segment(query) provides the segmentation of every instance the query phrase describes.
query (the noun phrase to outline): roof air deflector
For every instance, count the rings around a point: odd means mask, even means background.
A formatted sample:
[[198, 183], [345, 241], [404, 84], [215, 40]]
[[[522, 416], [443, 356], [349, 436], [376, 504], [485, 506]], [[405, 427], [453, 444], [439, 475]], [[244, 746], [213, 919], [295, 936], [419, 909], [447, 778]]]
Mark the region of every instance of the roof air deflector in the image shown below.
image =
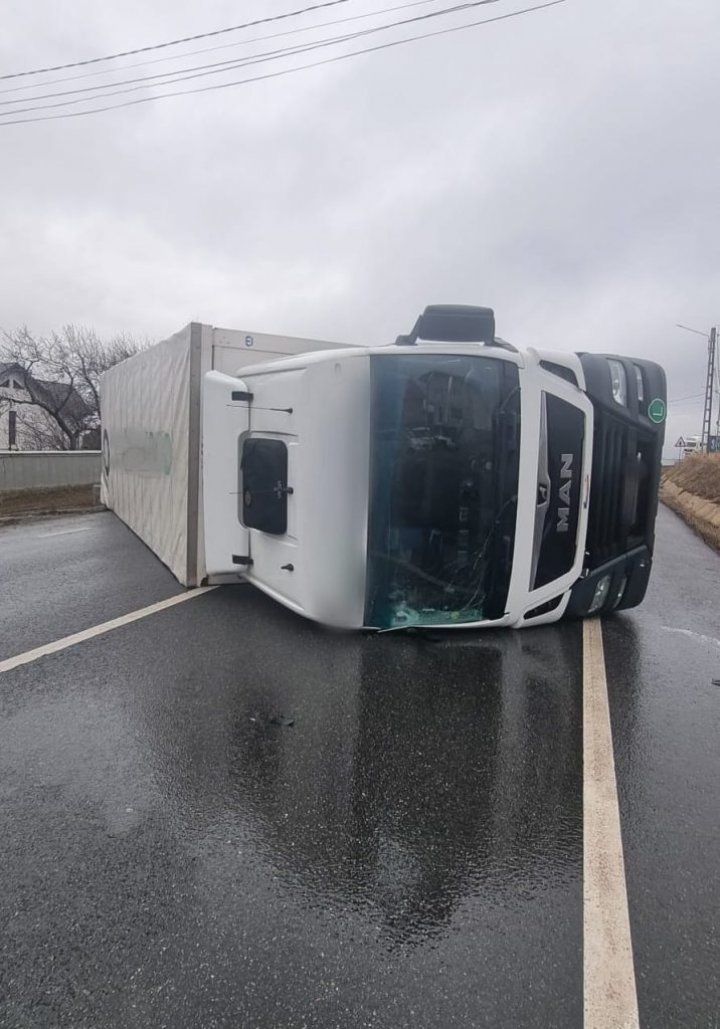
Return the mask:
[[494, 311], [490, 308], [462, 305], [432, 305], [425, 308], [409, 335], [398, 337], [396, 343], [400, 345], [415, 345], [419, 339], [428, 341], [462, 343], [467, 342], [475, 342], [493, 345], [495, 340], [495, 322]]

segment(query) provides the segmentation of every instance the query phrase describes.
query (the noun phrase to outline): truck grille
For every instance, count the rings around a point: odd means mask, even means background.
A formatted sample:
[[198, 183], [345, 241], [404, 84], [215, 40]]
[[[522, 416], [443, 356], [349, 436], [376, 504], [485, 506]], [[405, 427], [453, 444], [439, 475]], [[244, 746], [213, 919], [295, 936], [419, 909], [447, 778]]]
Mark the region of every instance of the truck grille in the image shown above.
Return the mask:
[[595, 568], [644, 543], [652, 547], [654, 507], [650, 502], [652, 494], [651, 484], [656, 478], [655, 467], [658, 463], [658, 438], [609, 415], [596, 407], [596, 414], [587, 543], [590, 569]]
[[[654, 362], [628, 359], [611, 355], [581, 354], [586, 392], [594, 407], [592, 475], [588, 517], [586, 569], [593, 570], [644, 545], [652, 555], [664, 428], [662, 416], [658, 422], [648, 414], [651, 407], [663, 407], [666, 391], [664, 371]], [[620, 407], [613, 395], [607, 360], [622, 364], [627, 376], [627, 407]]]

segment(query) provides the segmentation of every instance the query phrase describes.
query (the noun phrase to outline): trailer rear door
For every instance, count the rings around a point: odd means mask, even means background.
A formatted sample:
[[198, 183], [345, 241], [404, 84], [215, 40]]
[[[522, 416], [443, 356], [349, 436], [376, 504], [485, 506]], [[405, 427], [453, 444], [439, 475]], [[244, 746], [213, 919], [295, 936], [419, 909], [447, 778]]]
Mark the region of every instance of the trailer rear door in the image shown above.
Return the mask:
[[243, 380], [211, 370], [204, 376], [202, 405], [203, 409], [203, 486], [205, 541], [205, 560], [208, 575], [213, 576], [247, 571], [249, 555], [249, 531], [240, 521], [240, 464], [243, 438], [249, 430], [250, 408], [250, 394]]

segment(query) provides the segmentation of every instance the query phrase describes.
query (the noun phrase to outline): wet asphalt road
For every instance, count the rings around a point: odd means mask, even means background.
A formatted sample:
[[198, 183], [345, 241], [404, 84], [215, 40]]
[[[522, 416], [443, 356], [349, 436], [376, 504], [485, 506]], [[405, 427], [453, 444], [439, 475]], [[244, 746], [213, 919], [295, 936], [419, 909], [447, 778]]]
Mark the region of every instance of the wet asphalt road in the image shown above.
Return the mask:
[[659, 521], [658, 548], [651, 589], [643, 605], [624, 617], [606, 620], [604, 630], [609, 696], [612, 717], [629, 902], [641, 1020], [644, 1027], [720, 1028], [720, 557], [695, 537], [679, 518], [662, 508]]
[[[0, 676], [0, 1026], [17, 1027], [404, 1027], [578, 1027], [582, 1025], [582, 671], [580, 627], [572, 624], [531, 631], [422, 639], [331, 634], [294, 616], [248, 587], [227, 587]], [[643, 1027], [720, 1027], [718, 786], [720, 753], [720, 617], [716, 615], [720, 560], [669, 513], [661, 511], [655, 576], [644, 607], [605, 622], [605, 643], [641, 1020]], [[0, 530], [0, 658], [11, 655], [179, 592], [171, 576], [113, 515], [102, 514]]]
[[0, 659], [31, 649], [124, 614], [183, 591], [173, 576], [119, 520], [107, 513], [43, 519], [0, 528], [0, 587], [2, 594], [0, 617]]

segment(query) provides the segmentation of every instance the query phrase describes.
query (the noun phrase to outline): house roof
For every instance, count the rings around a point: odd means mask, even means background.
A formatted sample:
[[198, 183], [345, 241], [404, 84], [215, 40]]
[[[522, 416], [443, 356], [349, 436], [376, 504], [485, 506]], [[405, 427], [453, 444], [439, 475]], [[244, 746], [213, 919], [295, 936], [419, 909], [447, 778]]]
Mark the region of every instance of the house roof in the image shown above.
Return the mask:
[[39, 379], [28, 374], [22, 366], [16, 363], [0, 363], [0, 379], [7, 374], [13, 374], [22, 381], [31, 396], [41, 401], [53, 410], [58, 410], [62, 407], [63, 414], [78, 422], [82, 421], [90, 414], [92, 410], [77, 390], [66, 383]]

